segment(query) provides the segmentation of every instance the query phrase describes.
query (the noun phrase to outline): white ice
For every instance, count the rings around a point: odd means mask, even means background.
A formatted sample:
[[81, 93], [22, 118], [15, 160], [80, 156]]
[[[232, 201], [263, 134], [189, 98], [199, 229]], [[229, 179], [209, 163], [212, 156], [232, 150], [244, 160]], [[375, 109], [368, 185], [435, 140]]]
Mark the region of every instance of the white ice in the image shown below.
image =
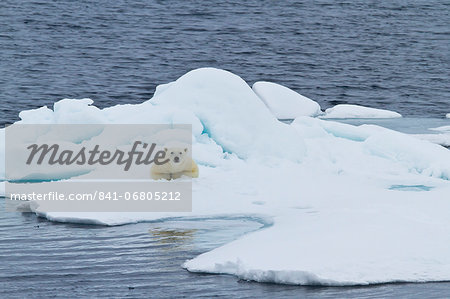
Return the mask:
[[318, 103], [284, 86], [270, 82], [259, 81], [253, 84], [252, 89], [261, 99], [277, 119], [294, 119], [299, 116], [316, 116], [322, 113], [320, 106]]
[[339, 119], [344, 118], [398, 118], [403, 116], [397, 112], [386, 110], [367, 107], [356, 105], [343, 104], [339, 104], [331, 108], [326, 109], [325, 114], [321, 118]]
[[416, 137], [420, 139], [429, 141], [433, 143], [439, 144], [446, 147], [450, 147], [450, 126], [439, 126], [441, 127], [431, 128], [428, 130], [434, 131], [439, 133], [435, 134], [412, 134]]
[[413, 136], [417, 137], [417, 138], [431, 142], [437, 144], [447, 147], [450, 147], [450, 134], [414, 134]]
[[450, 125], [448, 126], [444, 126], [433, 128], [430, 129], [430, 130], [442, 132], [449, 132], [450, 134]]
[[49, 213], [38, 207], [35, 213], [52, 221], [115, 225], [176, 217], [202, 217], [237, 216], [262, 218], [270, 226], [242, 237], [232, 242], [187, 261], [184, 265], [189, 271], [232, 274], [247, 280], [293, 284], [349, 285], [404, 281], [450, 281], [450, 151], [438, 145], [404, 134], [373, 125], [354, 126], [305, 116], [297, 117], [291, 125], [280, 123], [247, 84], [240, 77], [225, 71], [209, 68], [192, 71], [172, 83], [162, 86], [151, 100], [138, 105], [120, 105], [100, 110], [87, 100], [66, 100], [57, 103], [53, 110], [45, 108], [20, 113], [24, 123], [191, 123], [193, 127], [193, 154], [200, 167], [200, 177], [193, 180], [193, 213]]

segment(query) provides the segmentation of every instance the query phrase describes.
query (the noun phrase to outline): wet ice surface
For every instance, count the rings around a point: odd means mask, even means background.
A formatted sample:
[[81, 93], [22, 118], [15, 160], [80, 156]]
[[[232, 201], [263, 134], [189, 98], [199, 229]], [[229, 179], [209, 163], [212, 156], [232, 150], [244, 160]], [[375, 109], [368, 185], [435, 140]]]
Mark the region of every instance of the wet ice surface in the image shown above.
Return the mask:
[[450, 125], [450, 121], [448, 119], [440, 118], [411, 118], [405, 117], [407, 118], [381, 119], [340, 119], [336, 121], [354, 125], [371, 124], [378, 125], [390, 129], [405, 133], [412, 134], [436, 134], [440, 131], [430, 130], [430, 129], [439, 127], [444, 126]]
[[336, 119], [336, 121], [354, 125], [372, 124], [381, 126], [390, 129], [409, 134], [414, 134], [417, 138], [429, 141], [443, 146], [450, 149], [450, 132], [446, 128], [450, 125], [450, 121], [448, 119], [438, 118], [398, 118], [396, 119]]
[[[0, 266], [0, 294], [2, 298], [20, 297], [53, 297], [64, 298], [76, 296], [87, 297], [143, 297], [198, 296], [210, 297], [221, 296], [248, 298], [262, 297], [295, 298], [309, 296], [324, 298], [376, 298], [394, 296], [405, 298], [443, 297], [448, 294], [450, 283], [400, 284], [389, 284], [361, 287], [305, 287], [247, 282], [228, 275], [209, 275], [189, 273], [180, 267], [185, 260], [235, 239], [247, 232], [262, 228], [265, 224], [254, 218], [231, 218], [184, 220], [170, 220], [113, 227], [55, 223], [39, 218], [30, 213], [7, 213], [2, 210], [0, 214], [0, 255], [2, 259]], [[2, 206], [4, 200], [0, 199]]]

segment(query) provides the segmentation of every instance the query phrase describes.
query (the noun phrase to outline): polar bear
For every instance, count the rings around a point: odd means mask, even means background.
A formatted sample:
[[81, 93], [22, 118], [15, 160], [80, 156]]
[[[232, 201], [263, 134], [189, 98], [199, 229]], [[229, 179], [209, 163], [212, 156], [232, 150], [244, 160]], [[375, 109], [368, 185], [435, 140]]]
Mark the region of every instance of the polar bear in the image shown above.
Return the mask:
[[198, 166], [195, 162], [190, 156], [187, 147], [164, 147], [165, 154], [165, 158], [169, 161], [161, 165], [153, 164], [151, 171], [151, 177], [155, 180], [164, 179], [168, 180], [175, 179], [179, 178], [184, 175], [189, 176], [193, 178], [197, 178], [199, 174]]

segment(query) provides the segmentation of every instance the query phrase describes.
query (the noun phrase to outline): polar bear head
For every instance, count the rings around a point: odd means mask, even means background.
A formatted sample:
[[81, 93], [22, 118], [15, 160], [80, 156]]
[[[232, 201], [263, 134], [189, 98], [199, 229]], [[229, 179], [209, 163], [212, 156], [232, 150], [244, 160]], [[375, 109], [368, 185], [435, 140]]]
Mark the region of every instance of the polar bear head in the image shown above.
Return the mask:
[[171, 167], [171, 168], [175, 170], [180, 169], [180, 170], [184, 169], [184, 166], [185, 162], [190, 160], [189, 151], [187, 147], [165, 147], [164, 150], [166, 154], [165, 153], [165, 158], [169, 160], [168, 163]]

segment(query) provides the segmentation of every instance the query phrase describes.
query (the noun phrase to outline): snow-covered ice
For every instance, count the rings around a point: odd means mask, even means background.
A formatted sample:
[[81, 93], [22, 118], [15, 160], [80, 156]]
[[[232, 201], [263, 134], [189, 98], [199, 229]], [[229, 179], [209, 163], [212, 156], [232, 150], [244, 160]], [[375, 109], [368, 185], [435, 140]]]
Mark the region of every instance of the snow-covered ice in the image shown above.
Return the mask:
[[448, 113], [447, 115], [446, 113], [446, 118], [450, 118], [450, 113]]
[[[199, 119], [203, 126], [204, 132], [226, 151], [231, 152], [243, 158], [247, 158], [252, 155], [279, 155], [282, 151], [284, 157], [297, 161], [301, 160], [305, 152], [304, 143], [292, 127], [278, 121], [270, 112], [243, 79], [231, 73], [211, 68], [205, 68], [189, 72], [170, 85], [164, 92], [158, 94], [147, 103], [156, 105], [169, 111], [175, 108], [191, 111]], [[289, 144], [285, 143], [286, 138], [290, 140]]]
[[321, 116], [321, 118], [332, 118], [336, 119], [345, 118], [398, 118], [403, 116], [396, 112], [388, 110], [367, 107], [356, 105], [340, 104], [325, 110], [325, 115]]
[[439, 126], [441, 127], [431, 128], [428, 130], [434, 131], [439, 133], [435, 134], [415, 134], [413, 135], [420, 139], [429, 141], [446, 147], [450, 147], [450, 126]]
[[[36, 214], [53, 221], [115, 225], [176, 217], [210, 217], [239, 216], [263, 219], [266, 227], [187, 261], [183, 267], [194, 272], [224, 273], [255, 281], [294, 284], [350, 285], [406, 281], [450, 281], [450, 151], [440, 146], [418, 138], [374, 125], [357, 126], [305, 116], [297, 117], [290, 125], [279, 122], [250, 87], [240, 77], [225, 71], [208, 68], [192, 71], [173, 82], [157, 88], [158, 92], [151, 100], [137, 105], [120, 105], [100, 110], [89, 100], [66, 100], [58, 102], [52, 110], [45, 107], [20, 113], [23, 123], [191, 123], [193, 127], [193, 155], [200, 168], [200, 177], [193, 180], [193, 213], [50, 213], [37, 207]], [[4, 155], [1, 164], [4, 168]]]
[[252, 89], [261, 99], [275, 116], [277, 119], [294, 119], [299, 116], [316, 116], [321, 114], [321, 109], [318, 103], [284, 86], [270, 82], [259, 81], [253, 84]]
[[413, 136], [417, 137], [417, 138], [431, 142], [437, 144], [447, 147], [450, 147], [450, 134], [446, 133], [448, 134], [413, 134]]
[[[339, 186], [332, 183], [322, 190], [315, 192], [316, 198], [330, 197], [326, 202], [316, 203], [310, 206], [299, 206], [300, 211], [287, 212], [282, 217], [274, 219], [275, 225], [266, 229], [243, 237], [235, 241], [201, 255], [185, 263], [184, 267], [193, 272], [230, 273], [244, 279], [268, 282], [299, 284], [349, 285], [409, 281], [414, 282], [436, 280], [448, 280], [450, 258], [445, 250], [449, 250], [448, 211], [442, 210], [448, 208], [448, 189], [432, 195], [418, 192], [407, 196], [400, 191], [387, 191], [380, 192], [373, 189], [364, 190], [362, 185], [356, 186], [340, 182]], [[349, 196], [345, 188], [364, 195], [358, 198]], [[424, 205], [422, 201], [426, 201], [433, 197], [433, 204]]]

